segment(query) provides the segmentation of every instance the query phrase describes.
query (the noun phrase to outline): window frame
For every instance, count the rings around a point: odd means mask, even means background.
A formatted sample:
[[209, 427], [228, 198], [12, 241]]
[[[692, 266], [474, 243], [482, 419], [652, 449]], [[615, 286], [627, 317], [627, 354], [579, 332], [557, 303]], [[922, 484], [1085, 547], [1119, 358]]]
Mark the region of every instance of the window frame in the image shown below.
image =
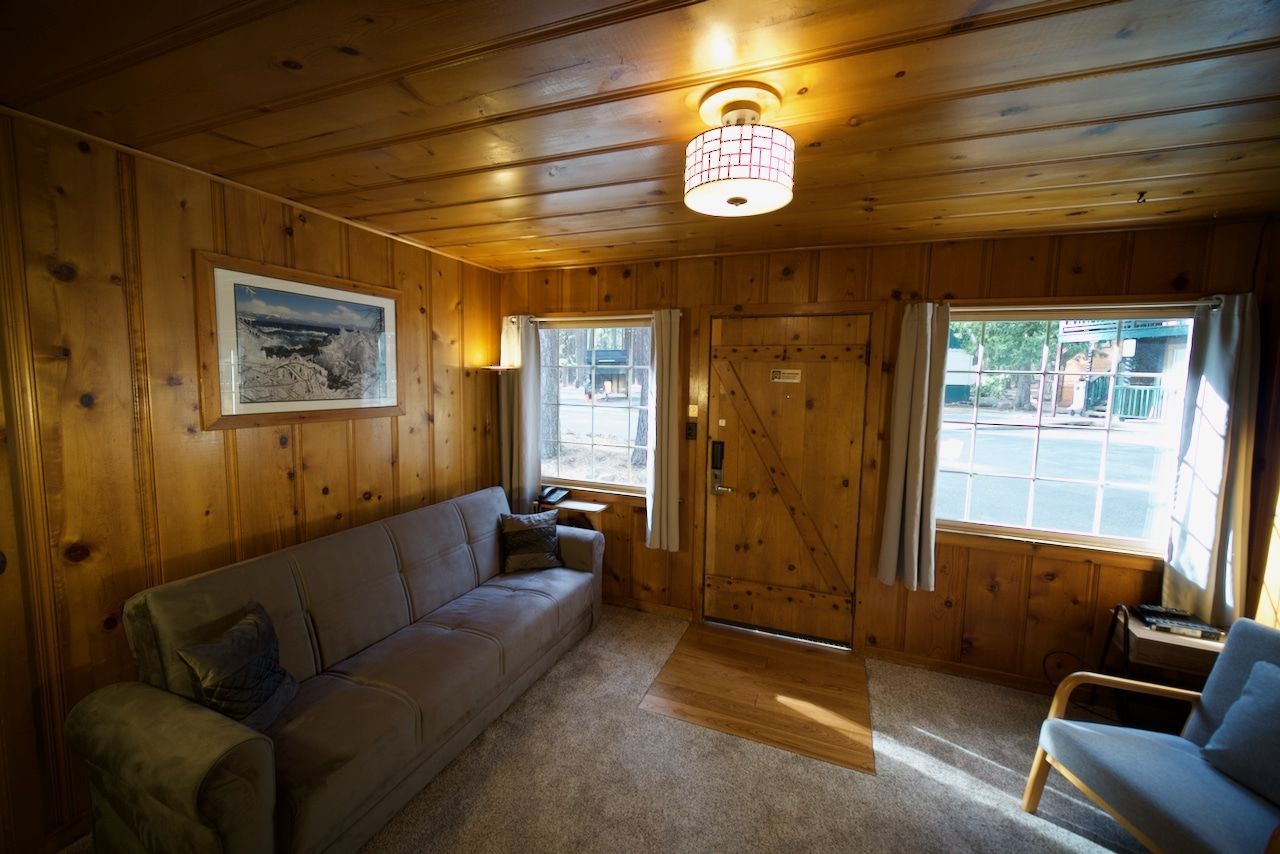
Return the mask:
[[[1195, 311], [1195, 303], [1174, 302], [1164, 305], [1116, 302], [1103, 305], [1025, 304], [952, 306], [948, 327], [957, 322], [1100, 320], [1193, 319]], [[1164, 558], [1165, 546], [1152, 541], [986, 522], [978, 522], [935, 517], [935, 529], [942, 532], [999, 538], [1160, 558]], [[1106, 482], [1105, 460], [1111, 437], [1115, 383], [1119, 359], [1107, 373], [1113, 378], [1108, 395], [1108, 414], [1101, 454], [1099, 478], [1094, 482], [1100, 490]], [[1043, 408], [1037, 412], [1036, 423], [1011, 425], [1035, 430], [1030, 476], [998, 475], [1021, 479], [1033, 484], [1036, 480], [1043, 416]], [[1045, 378], [1062, 374], [1060, 366], [1050, 371], [1046, 355], [1039, 371], [1024, 371], [997, 369], [989, 372], [1000, 374], [1030, 374], [1041, 378], [1041, 408], [1043, 404]], [[970, 461], [964, 475], [970, 481], [975, 475], [973, 456], [977, 452], [975, 447], [970, 449]], [[1034, 490], [1034, 485], [1028, 495], [1028, 520], [1033, 512]], [[968, 515], [971, 485], [966, 484], [965, 511]], [[1102, 500], [1099, 496], [1094, 517], [1102, 512]], [[939, 458], [938, 473], [957, 470], [944, 468]], [[975, 375], [985, 374], [978, 365], [972, 370]], [[975, 420], [971, 424], [976, 428], [978, 415], [975, 409]]]
[[[636, 327], [646, 327], [652, 329], [653, 313], [641, 313], [586, 315], [546, 315], [533, 317], [539, 336], [544, 329], [586, 329]], [[647, 486], [641, 485], [577, 479], [540, 474], [541, 484], [549, 486], [556, 486], [588, 492], [644, 498], [647, 494]], [[652, 448], [647, 456], [646, 471], [652, 464]], [[539, 378], [543, 369], [551, 366], [539, 363]], [[634, 449], [634, 445], [627, 444], [628, 449]], [[556, 364], [557, 370], [564, 367]], [[540, 398], [539, 406], [543, 405]]]

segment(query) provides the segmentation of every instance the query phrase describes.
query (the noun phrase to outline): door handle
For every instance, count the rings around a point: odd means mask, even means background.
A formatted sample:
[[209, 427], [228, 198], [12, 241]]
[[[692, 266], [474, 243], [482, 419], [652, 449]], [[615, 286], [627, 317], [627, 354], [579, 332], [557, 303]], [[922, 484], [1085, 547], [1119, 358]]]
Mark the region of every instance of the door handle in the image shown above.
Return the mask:
[[711, 442], [711, 457], [710, 466], [711, 470], [710, 487], [711, 494], [716, 495], [730, 494], [734, 491], [732, 487], [722, 486], [724, 450], [724, 442], [716, 440]]

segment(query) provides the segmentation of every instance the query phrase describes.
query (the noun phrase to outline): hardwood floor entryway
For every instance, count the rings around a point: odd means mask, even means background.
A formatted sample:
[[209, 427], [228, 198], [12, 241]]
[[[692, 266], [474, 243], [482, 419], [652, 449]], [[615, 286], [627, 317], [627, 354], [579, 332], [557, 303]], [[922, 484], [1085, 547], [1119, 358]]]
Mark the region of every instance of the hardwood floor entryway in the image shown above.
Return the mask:
[[854, 653], [781, 638], [774, 638], [743, 630], [697, 623], [690, 625], [640, 703], [643, 709], [867, 773], [875, 773], [866, 673], [863, 659]]

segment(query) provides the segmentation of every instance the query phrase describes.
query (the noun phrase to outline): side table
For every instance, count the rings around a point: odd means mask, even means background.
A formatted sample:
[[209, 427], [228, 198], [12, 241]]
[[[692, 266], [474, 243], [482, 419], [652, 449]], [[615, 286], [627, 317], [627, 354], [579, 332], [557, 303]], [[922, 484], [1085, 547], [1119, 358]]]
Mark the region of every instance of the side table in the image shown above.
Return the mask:
[[[601, 521], [603, 514], [609, 509], [610, 505], [602, 503], [584, 501], [572, 499], [566, 499], [554, 504], [545, 504], [539, 503], [539, 510], [556, 509], [575, 515], [581, 515], [586, 521], [587, 527], [598, 531], [602, 530]], [[562, 518], [561, 523], [565, 523]]]

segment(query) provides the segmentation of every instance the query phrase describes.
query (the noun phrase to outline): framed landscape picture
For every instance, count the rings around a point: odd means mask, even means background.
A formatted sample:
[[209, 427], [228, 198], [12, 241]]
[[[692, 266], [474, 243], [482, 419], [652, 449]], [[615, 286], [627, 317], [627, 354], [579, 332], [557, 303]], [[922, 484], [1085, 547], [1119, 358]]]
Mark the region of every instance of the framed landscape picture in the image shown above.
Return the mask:
[[196, 311], [200, 352], [201, 421], [206, 430], [403, 414], [397, 394], [397, 291], [206, 252], [195, 253]]

